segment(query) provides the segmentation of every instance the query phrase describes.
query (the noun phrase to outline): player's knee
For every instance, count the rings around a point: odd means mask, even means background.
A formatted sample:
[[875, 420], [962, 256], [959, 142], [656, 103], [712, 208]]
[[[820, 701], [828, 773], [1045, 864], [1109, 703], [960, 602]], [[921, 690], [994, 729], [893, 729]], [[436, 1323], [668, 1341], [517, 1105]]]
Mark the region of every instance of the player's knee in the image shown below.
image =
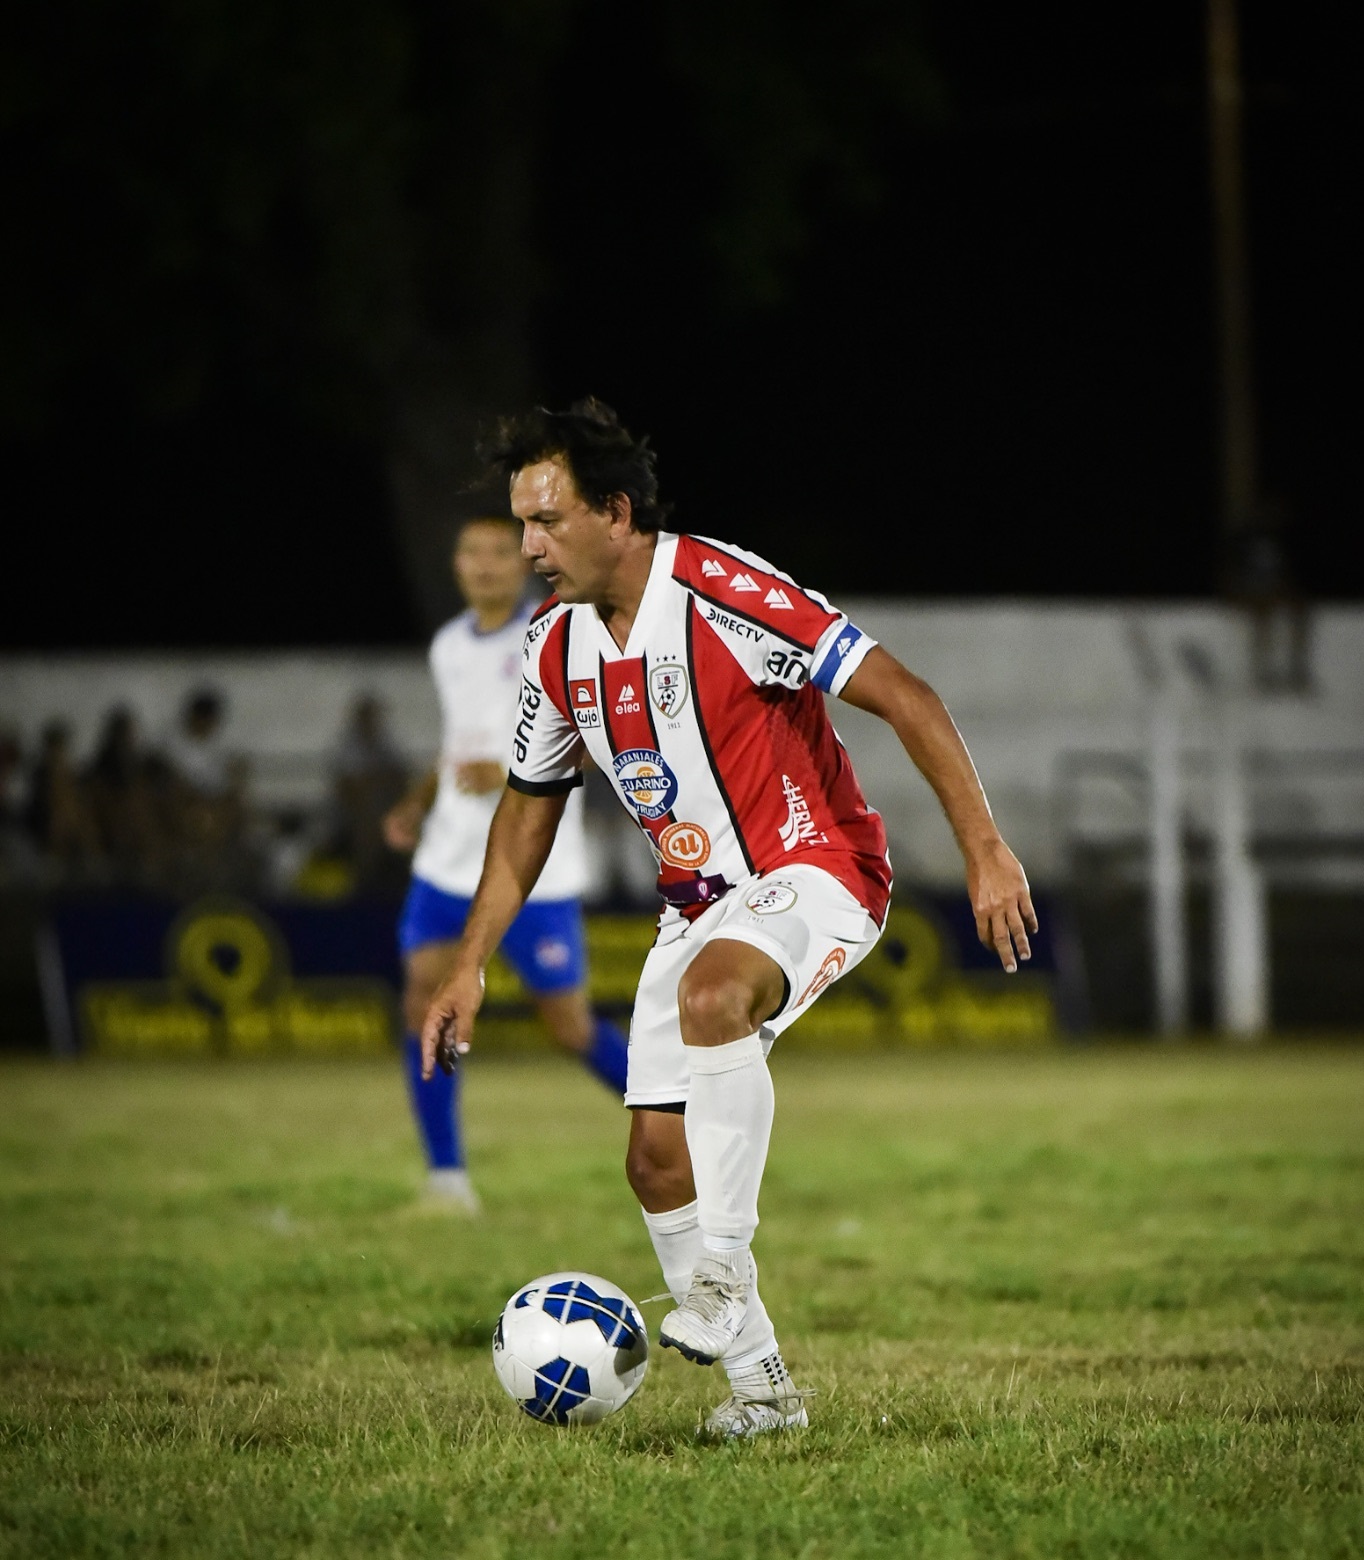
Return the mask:
[[674, 1184], [686, 1178], [687, 1165], [678, 1163], [675, 1155], [669, 1152], [664, 1145], [645, 1137], [632, 1137], [627, 1151], [626, 1162], [627, 1181], [642, 1204], [648, 1206], [662, 1205]]
[[688, 979], [685, 975], [679, 987], [679, 1006], [684, 1042], [691, 1045], [718, 1045], [739, 1039], [755, 1031], [760, 1020], [754, 1017], [754, 994], [743, 981], [727, 978]]

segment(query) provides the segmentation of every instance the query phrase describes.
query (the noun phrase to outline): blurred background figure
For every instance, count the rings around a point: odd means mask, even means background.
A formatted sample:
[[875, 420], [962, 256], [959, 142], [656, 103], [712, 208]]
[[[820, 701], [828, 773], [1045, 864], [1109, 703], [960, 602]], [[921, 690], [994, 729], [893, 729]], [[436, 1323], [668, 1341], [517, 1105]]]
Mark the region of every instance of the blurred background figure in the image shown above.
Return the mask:
[[352, 864], [357, 888], [395, 887], [406, 874], [403, 865], [384, 844], [384, 819], [403, 799], [409, 780], [407, 764], [388, 731], [385, 706], [372, 692], [358, 694], [350, 709], [344, 729], [329, 759], [336, 852]]
[[157, 776], [161, 792], [163, 822], [175, 845], [178, 874], [186, 884], [216, 885], [243, 874], [246, 865], [239, 860], [246, 817], [247, 764], [242, 757], [230, 751], [222, 738], [227, 714], [227, 699], [216, 688], [202, 687], [187, 694], [177, 720], [161, 739]]
[[29, 771], [23, 820], [29, 837], [48, 869], [60, 878], [78, 876], [91, 868], [100, 853], [100, 837], [91, 800], [91, 787], [79, 774], [72, 757], [70, 727], [63, 721], [51, 720], [42, 729], [39, 751]]
[[[458, 533], [452, 559], [455, 580], [468, 607], [435, 635], [429, 658], [443, 716], [440, 760], [385, 818], [384, 835], [394, 850], [414, 851], [411, 886], [399, 922], [399, 941], [405, 964], [405, 1056], [412, 1102], [428, 1155], [430, 1192], [472, 1212], [478, 1207], [465, 1164], [459, 1107], [459, 1073], [421, 1080], [420, 1030], [430, 998], [447, 971], [480, 877], [489, 827], [505, 783], [505, 767], [518, 710], [523, 640], [534, 611], [526, 596], [531, 568], [520, 552], [520, 524], [504, 516], [470, 519]], [[580, 903], [587, 881], [580, 789], [571, 794], [553, 851], [535, 888], [502, 942], [502, 952], [521, 980], [554, 1040], [578, 1058], [618, 1095], [625, 1095], [626, 1039], [608, 1019], [593, 1015], [587, 1003], [585, 934]]]
[[[137, 719], [130, 707], [119, 705], [107, 713], [94, 756], [83, 772], [81, 789], [88, 802], [101, 854], [118, 879], [145, 886], [161, 880], [168, 860], [167, 839], [157, 803], [154, 762], [142, 746]], [[84, 829], [80, 806], [74, 803], [64, 779], [65, 739], [54, 736], [48, 777], [48, 806], [56, 804], [56, 835], [48, 834], [66, 851], [76, 844]], [[49, 814], [49, 831], [54, 824]]]

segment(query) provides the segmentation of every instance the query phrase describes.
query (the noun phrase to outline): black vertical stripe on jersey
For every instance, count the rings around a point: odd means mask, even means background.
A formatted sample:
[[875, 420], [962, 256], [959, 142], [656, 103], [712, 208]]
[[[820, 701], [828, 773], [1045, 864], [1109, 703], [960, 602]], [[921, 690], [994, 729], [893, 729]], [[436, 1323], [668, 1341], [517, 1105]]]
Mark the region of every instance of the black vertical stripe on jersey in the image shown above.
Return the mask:
[[573, 721], [580, 742], [582, 741], [581, 732], [577, 726], [569, 677], [569, 645], [571, 632], [572, 610], [564, 614], [564, 624], [562, 658], [562, 673], [564, 697], [568, 706], [568, 718]]
[[714, 781], [724, 803], [750, 875], [756, 873], [756, 868], [740, 825], [738, 817], [720, 772], [705, 724], [695, 663], [693, 633], [697, 609], [693, 601], [688, 603], [686, 621], [686, 651], [687, 667], [695, 708], [697, 725]]

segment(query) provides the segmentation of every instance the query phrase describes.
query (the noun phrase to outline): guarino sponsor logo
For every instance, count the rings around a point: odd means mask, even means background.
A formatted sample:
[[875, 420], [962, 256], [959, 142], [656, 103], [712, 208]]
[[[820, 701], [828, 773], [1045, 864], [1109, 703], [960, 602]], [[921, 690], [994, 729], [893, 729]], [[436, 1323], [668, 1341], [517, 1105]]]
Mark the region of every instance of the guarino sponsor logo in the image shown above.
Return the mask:
[[620, 753], [613, 762], [614, 773], [626, 801], [642, 819], [652, 821], [661, 817], [671, 809], [678, 795], [678, 783], [675, 775], [660, 753], [651, 749], [633, 748]]

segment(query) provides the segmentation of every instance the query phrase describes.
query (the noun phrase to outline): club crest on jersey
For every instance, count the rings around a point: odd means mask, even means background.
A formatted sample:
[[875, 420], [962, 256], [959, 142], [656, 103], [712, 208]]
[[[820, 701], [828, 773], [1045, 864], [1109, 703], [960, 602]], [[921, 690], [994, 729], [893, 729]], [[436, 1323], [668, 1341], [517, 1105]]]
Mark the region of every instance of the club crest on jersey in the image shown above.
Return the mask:
[[658, 853], [661, 860], [669, 865], [686, 869], [700, 868], [710, 857], [710, 843], [707, 831], [698, 824], [679, 821], [668, 826], [658, 838]]
[[674, 718], [679, 714], [687, 701], [689, 687], [686, 669], [681, 664], [668, 662], [655, 665], [649, 672], [650, 693], [653, 704], [665, 718]]
[[652, 821], [661, 817], [670, 810], [678, 794], [678, 781], [660, 753], [649, 749], [629, 749], [616, 756], [613, 766], [616, 779], [627, 802], [641, 818]]
[[781, 913], [789, 909], [797, 902], [798, 896], [797, 891], [788, 884], [778, 882], [767, 885], [750, 894], [745, 902], [746, 906], [753, 914], [761, 916]]

